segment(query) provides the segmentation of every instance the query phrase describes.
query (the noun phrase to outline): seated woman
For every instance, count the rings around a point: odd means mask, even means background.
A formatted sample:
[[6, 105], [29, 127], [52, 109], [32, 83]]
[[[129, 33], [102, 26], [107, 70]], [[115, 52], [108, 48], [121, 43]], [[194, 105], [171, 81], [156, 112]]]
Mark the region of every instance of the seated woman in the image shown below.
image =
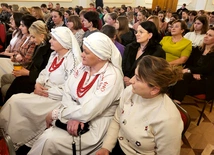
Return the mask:
[[110, 13], [108, 13], [108, 15], [105, 25], [108, 25], [115, 26], [116, 21], [118, 17], [118, 15], [114, 12]]
[[130, 28], [129, 27], [129, 22], [127, 18], [128, 17], [120, 16], [119, 16], [116, 21], [115, 26], [116, 31], [117, 29], [117, 37], [118, 35], [117, 41], [121, 43], [121, 44], [125, 46], [132, 42], [136, 40], [134, 32], [134, 29]]
[[192, 60], [190, 64], [189, 62], [187, 68], [183, 69], [184, 77], [183, 75], [183, 80], [178, 81], [176, 85], [172, 88], [172, 98], [177, 101], [176, 102], [180, 103], [187, 94], [191, 95], [206, 94], [207, 101], [208, 100], [213, 99], [214, 93], [213, 94], [214, 82], [214, 32], [214, 28], [210, 28], [207, 32], [205, 36], [203, 41], [203, 45], [200, 47], [194, 48], [191, 56]]
[[147, 21], [143, 22], [139, 25], [137, 30], [136, 37], [137, 42], [134, 42], [126, 46], [123, 57], [122, 66], [123, 71], [124, 75], [124, 81], [126, 86], [130, 85], [130, 77], [131, 79], [134, 75], [135, 74], [134, 71], [139, 60], [146, 55], [151, 55], [159, 57], [165, 58], [165, 53], [163, 49], [161, 47], [158, 41], [158, 38], [159, 34], [156, 27], [154, 23], [150, 21]]
[[[10, 43], [6, 49], [5, 50], [5, 51], [0, 53], [0, 57], [10, 57], [12, 56], [14, 52], [18, 51], [19, 48], [21, 43], [20, 44], [21, 40], [21, 39], [23, 35], [20, 29], [19, 28], [21, 19], [24, 14], [19, 12], [14, 12], [10, 18], [10, 27], [13, 29], [12, 38], [10, 41]], [[25, 35], [24, 37], [26, 38]]]
[[46, 23], [49, 30], [50, 32], [52, 28], [60, 27], [62, 26], [66, 26], [66, 23], [65, 25], [64, 20], [63, 13], [58, 10], [54, 9], [52, 9], [51, 12], [51, 16], [47, 22], [48, 23]]
[[67, 27], [71, 30], [78, 42], [80, 47], [82, 46], [83, 40], [83, 36], [85, 32], [84, 31], [82, 28], [82, 24], [80, 19], [79, 16], [75, 15], [72, 15], [68, 17], [67, 22]]
[[155, 155], [153, 154], [162, 155], [180, 155], [181, 141], [181, 135], [183, 128], [183, 122], [180, 114], [175, 105], [166, 93], [168, 86], [174, 83], [183, 76], [180, 69], [170, 66], [164, 59], [148, 55], [142, 58], [139, 62], [135, 71], [135, 75], [129, 82], [133, 85], [126, 88], [121, 97], [120, 102], [110, 125], [101, 149], [95, 155], [107, 155], [111, 153], [113, 155], [127, 155], [148, 154]]
[[[21, 93], [13, 96], [7, 101], [1, 109], [0, 114], [0, 128], [3, 128], [6, 133], [10, 135], [16, 149], [24, 145], [31, 147], [32, 143], [34, 142], [38, 135], [42, 133], [46, 129], [45, 117], [48, 113], [50, 111], [58, 107], [62, 98], [62, 94], [63, 92], [62, 88], [65, 82], [72, 73], [77, 64], [79, 64], [81, 60], [81, 52], [78, 44], [75, 38], [70, 30], [66, 27], [58, 27], [54, 29], [53, 28], [51, 33], [52, 37], [50, 41], [51, 47], [52, 50], [56, 50], [51, 55], [47, 65], [40, 73], [36, 81], [34, 93], [28, 94]], [[17, 154], [22, 154], [24, 153], [17, 152]]]
[[98, 32], [99, 30], [99, 14], [97, 12], [93, 11], [89, 11], [87, 12], [82, 16], [84, 16], [83, 20], [83, 24], [84, 28], [87, 28], [88, 29], [84, 34], [83, 38], [86, 37], [95, 32]]
[[180, 20], [177, 20], [173, 22], [171, 30], [171, 36], [164, 36], [160, 43], [161, 44], [163, 49], [166, 53], [166, 60], [172, 65], [181, 65], [185, 63], [188, 59], [191, 53], [192, 49], [192, 44], [190, 40], [184, 38], [183, 35], [187, 27], [186, 23], [184, 21]]
[[[79, 124], [83, 127], [84, 123], [89, 122], [89, 131], [81, 136], [81, 144], [82, 142], [81, 152], [83, 155], [92, 154], [100, 147], [118, 103], [122, 91], [124, 87], [123, 84], [121, 65], [121, 55], [109, 37], [100, 32], [95, 32], [84, 39], [83, 44], [82, 63], [76, 68], [75, 73], [71, 75], [65, 85], [65, 92], [60, 107], [50, 112], [46, 117], [47, 127], [51, 127], [46, 130], [34, 144], [31, 150], [28, 154], [31, 155], [37, 154], [44, 155], [53, 154], [51, 153], [67, 155], [72, 154], [72, 143], [73, 139], [72, 136], [77, 136], [77, 129]], [[67, 124], [67, 131], [55, 126], [53, 121], [57, 119]], [[77, 144], [79, 139], [75, 137], [75, 140]], [[76, 147], [78, 153], [80, 151], [78, 147]], [[49, 126], [53, 123], [53, 127]]]
[[[13, 94], [22, 93], [29, 93], [33, 92], [36, 80], [40, 72], [44, 69], [48, 62], [48, 60], [52, 51], [50, 48], [50, 42], [49, 44], [50, 35], [45, 23], [40, 20], [39, 20], [35, 22], [30, 26], [29, 31], [31, 36], [31, 40], [36, 46], [35, 50], [33, 54], [31, 63], [25, 69], [23, 66], [21, 70], [15, 70], [14, 69], [13, 74], [7, 74], [3, 75], [1, 79], [2, 83], [1, 91], [4, 91], [3, 95], [7, 91], [6, 96], [4, 101], [7, 101]], [[8, 81], [8, 79], [12, 79], [14, 76], [15, 80], [13, 81]], [[12, 83], [10, 87], [8, 86]], [[13, 76], [11, 77], [7, 77], [9, 76]], [[9, 88], [8, 90], [6, 89]]]
[[192, 43], [192, 45], [193, 47], [200, 46], [202, 45], [204, 37], [208, 29], [208, 21], [207, 16], [203, 15], [195, 18], [192, 26], [190, 30], [191, 31], [184, 35], [184, 38], [189, 39]]
[[138, 12], [137, 13], [137, 22], [133, 25], [133, 29], [137, 31], [137, 29], [140, 24], [141, 23], [145, 21], [146, 21], [147, 17], [149, 16], [147, 11], [146, 10], [142, 10]]
[[11, 59], [7, 58], [0, 58], [0, 79], [4, 74], [9, 73], [11, 73], [13, 70], [13, 62], [17, 62], [21, 64], [22, 64], [23, 67], [27, 67], [29, 64], [31, 62], [33, 53], [34, 53], [35, 45], [30, 39], [30, 35], [28, 30], [31, 25], [35, 20], [36, 22], [36, 18], [30, 15], [25, 15], [21, 17], [21, 19], [19, 29], [21, 30], [22, 36], [21, 40], [18, 44], [16, 43], [17, 46], [16, 51], [12, 50], [12, 53], [9, 53], [9, 56], [11, 56]]

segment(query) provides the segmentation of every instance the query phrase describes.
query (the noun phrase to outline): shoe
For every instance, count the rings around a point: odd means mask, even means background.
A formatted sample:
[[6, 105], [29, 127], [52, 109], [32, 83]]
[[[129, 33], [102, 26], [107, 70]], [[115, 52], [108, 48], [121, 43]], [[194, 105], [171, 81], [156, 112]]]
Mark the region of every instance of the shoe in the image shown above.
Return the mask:
[[20, 147], [19, 148], [16, 152], [16, 155], [27, 155], [27, 154], [30, 150], [31, 148], [25, 145], [24, 145]]

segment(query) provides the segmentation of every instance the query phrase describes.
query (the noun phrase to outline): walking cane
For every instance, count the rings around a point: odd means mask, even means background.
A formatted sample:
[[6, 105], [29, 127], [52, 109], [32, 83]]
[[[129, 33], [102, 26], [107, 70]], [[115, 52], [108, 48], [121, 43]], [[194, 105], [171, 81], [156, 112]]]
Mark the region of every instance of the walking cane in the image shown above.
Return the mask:
[[73, 138], [72, 147], [73, 155], [76, 155], [76, 143], [74, 139], [74, 136], [72, 136]]

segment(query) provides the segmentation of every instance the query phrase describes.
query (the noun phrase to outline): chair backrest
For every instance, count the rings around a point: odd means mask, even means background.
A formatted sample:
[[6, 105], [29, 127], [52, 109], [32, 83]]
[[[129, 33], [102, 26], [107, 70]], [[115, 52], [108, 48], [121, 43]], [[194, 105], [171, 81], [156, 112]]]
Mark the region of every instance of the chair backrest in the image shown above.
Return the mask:
[[9, 135], [5, 134], [3, 129], [0, 129], [0, 155], [16, 155], [14, 145], [13, 147], [13, 143]]
[[179, 111], [184, 124], [184, 128], [182, 132], [182, 139], [184, 135], [188, 128], [190, 124], [191, 120], [190, 116], [187, 111], [180, 106], [180, 105], [175, 102], [174, 103]]
[[0, 52], [4, 51], [4, 50], [6, 43], [6, 29], [5, 24], [0, 22]]

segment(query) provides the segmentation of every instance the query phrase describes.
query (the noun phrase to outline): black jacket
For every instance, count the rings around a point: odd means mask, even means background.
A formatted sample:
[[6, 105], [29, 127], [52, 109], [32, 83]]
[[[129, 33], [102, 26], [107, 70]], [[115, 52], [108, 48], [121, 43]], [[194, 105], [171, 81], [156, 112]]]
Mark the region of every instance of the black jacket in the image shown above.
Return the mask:
[[132, 43], [126, 46], [123, 57], [122, 63], [122, 67], [124, 75], [130, 78], [133, 76], [134, 76], [134, 72], [137, 65], [137, 64], [142, 57], [146, 55], [151, 55], [163, 58], [165, 59], [165, 51], [164, 51], [159, 43], [156, 43], [146, 47], [146, 48], [143, 54], [136, 60], [136, 56], [138, 51], [138, 49], [140, 46], [140, 44], [135, 42]]

